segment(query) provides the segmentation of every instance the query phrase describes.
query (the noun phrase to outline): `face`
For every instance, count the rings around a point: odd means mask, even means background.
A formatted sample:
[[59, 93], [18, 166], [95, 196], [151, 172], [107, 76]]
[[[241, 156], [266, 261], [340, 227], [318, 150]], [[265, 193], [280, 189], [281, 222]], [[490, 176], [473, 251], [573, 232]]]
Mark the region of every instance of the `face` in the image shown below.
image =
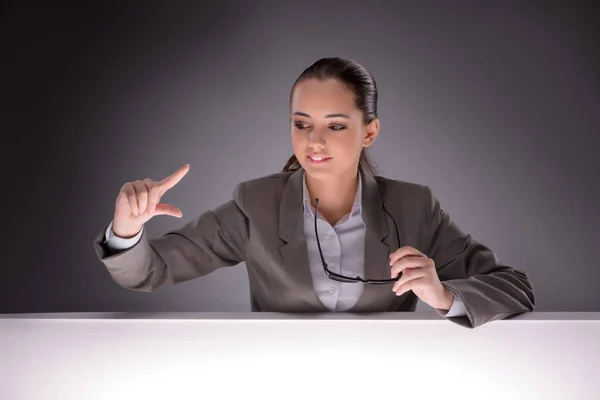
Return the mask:
[[[368, 125], [363, 124], [363, 115], [361, 110], [356, 107], [352, 92], [335, 79], [320, 81], [316, 79], [307, 79], [296, 85], [291, 98], [291, 113], [290, 117], [292, 146], [297, 159], [306, 172], [315, 177], [326, 177], [347, 175], [352, 176], [356, 174], [362, 148], [370, 146], [377, 136], [379, 128], [379, 120], [375, 119]], [[315, 162], [310, 159], [311, 154], [324, 156], [330, 158], [323, 162]]]

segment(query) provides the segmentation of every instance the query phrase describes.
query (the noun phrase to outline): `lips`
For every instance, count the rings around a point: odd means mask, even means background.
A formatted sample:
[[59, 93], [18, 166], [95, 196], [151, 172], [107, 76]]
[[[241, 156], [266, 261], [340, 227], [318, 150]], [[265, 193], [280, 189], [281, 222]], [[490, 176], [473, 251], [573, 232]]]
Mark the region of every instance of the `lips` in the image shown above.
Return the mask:
[[314, 161], [318, 161], [323, 160], [330, 159], [331, 157], [321, 154], [309, 154], [306, 156]]
[[[323, 158], [318, 160], [313, 158], [312, 157], [311, 155], [307, 155], [307, 157], [310, 163], [315, 164], [319, 164], [324, 163], [330, 160], [331, 158], [332, 157], [320, 156], [325, 158]], [[317, 155], [312, 155], [315, 156]]]

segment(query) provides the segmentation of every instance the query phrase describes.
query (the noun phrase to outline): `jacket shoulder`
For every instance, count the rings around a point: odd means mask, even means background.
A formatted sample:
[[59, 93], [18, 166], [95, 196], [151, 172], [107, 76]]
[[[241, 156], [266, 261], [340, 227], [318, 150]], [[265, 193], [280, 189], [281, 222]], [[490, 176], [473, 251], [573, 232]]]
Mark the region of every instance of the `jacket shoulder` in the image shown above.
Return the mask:
[[377, 181], [382, 193], [383, 199], [399, 199], [404, 202], [415, 203], [426, 203], [430, 202], [433, 196], [431, 188], [426, 185], [414, 182], [390, 178], [382, 176], [374, 176], [375, 180]]
[[279, 203], [283, 190], [287, 181], [293, 172], [278, 172], [267, 175], [239, 182], [235, 188], [233, 198], [241, 209], [245, 210], [244, 204], [261, 204], [266, 205]]

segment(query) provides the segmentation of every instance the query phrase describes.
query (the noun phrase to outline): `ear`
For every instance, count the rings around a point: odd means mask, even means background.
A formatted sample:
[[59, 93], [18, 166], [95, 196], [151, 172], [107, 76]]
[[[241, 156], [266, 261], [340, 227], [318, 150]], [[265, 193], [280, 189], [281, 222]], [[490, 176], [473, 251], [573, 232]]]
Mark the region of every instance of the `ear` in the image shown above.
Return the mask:
[[366, 126], [365, 135], [363, 139], [363, 147], [368, 147], [372, 145], [376, 138], [379, 132], [380, 127], [380, 123], [379, 118], [375, 118]]

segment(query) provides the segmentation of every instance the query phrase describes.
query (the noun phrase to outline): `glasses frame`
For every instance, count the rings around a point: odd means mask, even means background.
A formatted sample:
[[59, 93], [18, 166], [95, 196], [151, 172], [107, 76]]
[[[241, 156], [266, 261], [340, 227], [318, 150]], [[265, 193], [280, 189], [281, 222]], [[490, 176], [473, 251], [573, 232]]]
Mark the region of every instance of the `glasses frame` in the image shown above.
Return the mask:
[[[397, 278], [383, 279], [364, 279], [359, 276], [353, 277], [338, 274], [328, 269], [327, 264], [324, 259], [318, 235], [317, 222], [319, 198], [315, 198], [315, 204], [314, 225], [316, 238], [320, 256], [324, 270], [329, 279], [345, 283], [355, 283], [362, 282], [367, 284], [380, 285], [388, 284], [397, 282], [400, 278], [401, 273]], [[394, 224], [396, 232], [398, 246], [400, 246], [400, 239], [398, 226], [396, 221], [389, 210], [387, 208], [383, 202], [382, 206], [385, 213], [390, 216]]]

